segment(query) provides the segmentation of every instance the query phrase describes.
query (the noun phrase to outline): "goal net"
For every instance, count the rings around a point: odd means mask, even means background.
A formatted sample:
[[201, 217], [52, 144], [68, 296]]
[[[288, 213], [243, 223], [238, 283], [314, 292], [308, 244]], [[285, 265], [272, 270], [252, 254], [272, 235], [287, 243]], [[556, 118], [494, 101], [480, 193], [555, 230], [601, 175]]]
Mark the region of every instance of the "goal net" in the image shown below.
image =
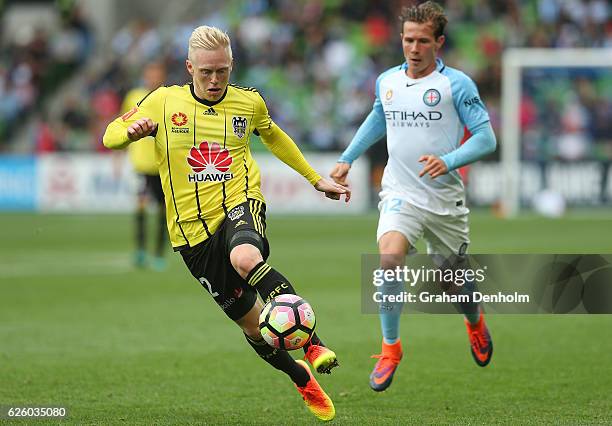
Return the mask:
[[470, 181], [475, 185], [477, 203], [499, 202], [502, 214], [508, 217], [516, 216], [522, 208], [534, 208], [553, 215], [562, 212], [565, 206], [595, 206], [612, 204], [612, 75], [612, 49], [507, 49], [503, 56], [502, 96], [501, 105], [502, 132], [500, 136], [500, 163], [483, 163], [474, 168]]

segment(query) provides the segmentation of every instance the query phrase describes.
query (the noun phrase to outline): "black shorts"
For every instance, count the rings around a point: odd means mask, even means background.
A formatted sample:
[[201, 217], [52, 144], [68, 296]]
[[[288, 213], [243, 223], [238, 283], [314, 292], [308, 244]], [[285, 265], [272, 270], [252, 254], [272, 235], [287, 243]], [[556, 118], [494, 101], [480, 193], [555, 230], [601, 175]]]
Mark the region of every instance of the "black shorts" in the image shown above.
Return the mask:
[[139, 181], [138, 196], [150, 196], [155, 203], [163, 205], [164, 203], [164, 195], [160, 177], [157, 175], [140, 174], [139, 177], [140, 183]]
[[265, 261], [269, 255], [269, 245], [265, 235], [265, 204], [258, 200], [249, 199], [248, 201], [237, 206], [228, 211], [227, 216], [215, 233], [202, 243], [180, 250], [183, 259], [191, 273], [200, 283], [204, 289], [212, 295], [215, 301], [230, 319], [237, 320], [244, 316], [254, 306], [257, 296], [256, 290], [245, 281], [233, 267], [230, 261], [230, 252], [234, 247], [249, 241], [241, 231], [249, 230], [254, 231], [260, 236], [259, 248]]

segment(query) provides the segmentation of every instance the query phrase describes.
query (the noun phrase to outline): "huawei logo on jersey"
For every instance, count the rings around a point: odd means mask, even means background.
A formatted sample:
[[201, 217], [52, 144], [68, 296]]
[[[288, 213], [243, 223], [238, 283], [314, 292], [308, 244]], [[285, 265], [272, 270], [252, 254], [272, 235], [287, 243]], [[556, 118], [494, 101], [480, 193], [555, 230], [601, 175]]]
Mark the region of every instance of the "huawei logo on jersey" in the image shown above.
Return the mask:
[[180, 127], [185, 125], [187, 123], [188, 119], [186, 114], [182, 112], [177, 112], [179, 113], [174, 113], [171, 117], [172, 123], [175, 125]]
[[234, 159], [229, 155], [229, 150], [220, 147], [219, 143], [213, 143], [209, 144], [207, 141], [203, 141], [198, 148], [192, 147], [187, 161], [195, 173], [188, 175], [188, 182], [223, 182], [232, 179], [234, 175], [228, 170]]

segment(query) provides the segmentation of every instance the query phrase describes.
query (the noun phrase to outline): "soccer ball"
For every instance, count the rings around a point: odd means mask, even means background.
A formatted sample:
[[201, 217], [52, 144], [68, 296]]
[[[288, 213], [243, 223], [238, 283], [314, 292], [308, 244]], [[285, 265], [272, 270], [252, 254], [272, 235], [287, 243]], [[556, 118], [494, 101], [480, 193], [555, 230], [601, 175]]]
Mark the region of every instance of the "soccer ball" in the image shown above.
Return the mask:
[[298, 349], [305, 345], [310, 339], [314, 331], [316, 322], [314, 311], [308, 302], [296, 295], [290, 294], [283, 294], [274, 298], [265, 305], [260, 314], [259, 321], [259, 327], [263, 338], [272, 347], [285, 350], [293, 350]]

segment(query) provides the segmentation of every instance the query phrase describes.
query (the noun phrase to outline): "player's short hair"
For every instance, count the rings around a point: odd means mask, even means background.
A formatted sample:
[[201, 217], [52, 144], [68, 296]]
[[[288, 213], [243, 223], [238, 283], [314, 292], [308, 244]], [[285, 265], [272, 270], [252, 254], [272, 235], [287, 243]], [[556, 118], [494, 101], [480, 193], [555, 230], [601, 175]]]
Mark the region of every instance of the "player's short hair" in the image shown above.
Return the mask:
[[193, 51], [197, 49], [214, 50], [221, 47], [227, 50], [231, 60], [232, 58], [232, 52], [230, 39], [227, 33], [215, 27], [207, 26], [200, 26], [195, 28], [189, 39], [188, 57], [191, 61], [192, 57]]
[[405, 22], [425, 23], [430, 22], [433, 24], [434, 31], [434, 35], [436, 39], [443, 35], [445, 27], [448, 22], [448, 20], [441, 5], [432, 1], [427, 1], [419, 5], [415, 4], [403, 8], [399, 17], [402, 27], [402, 31]]

